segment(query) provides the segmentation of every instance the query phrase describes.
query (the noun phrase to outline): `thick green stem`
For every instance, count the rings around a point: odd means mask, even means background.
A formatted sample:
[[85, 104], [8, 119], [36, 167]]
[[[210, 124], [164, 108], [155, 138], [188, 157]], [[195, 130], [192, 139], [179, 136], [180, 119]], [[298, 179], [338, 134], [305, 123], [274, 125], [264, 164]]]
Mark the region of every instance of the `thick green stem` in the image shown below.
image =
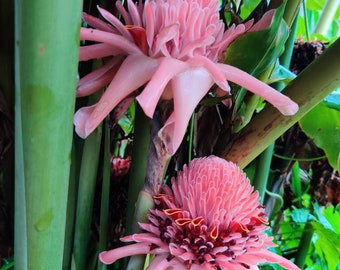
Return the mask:
[[266, 148], [307, 113], [311, 109], [336, 88], [340, 86], [340, 39], [337, 39], [328, 49], [285, 88], [284, 93], [300, 105], [299, 111], [293, 116], [283, 116], [273, 107], [269, 105], [260, 113], [238, 134], [233, 138], [229, 148], [225, 149], [219, 154], [227, 159], [237, 163], [242, 169], [247, 165]]
[[79, 177], [78, 194], [76, 213], [75, 226], [74, 245], [73, 254], [77, 268], [78, 269], [85, 269], [88, 261], [88, 256], [90, 233], [90, 229], [92, 217], [92, 212], [94, 201], [94, 193], [97, 177], [97, 173], [99, 161], [100, 146], [102, 134], [102, 127], [101, 125], [85, 140]]
[[295, 264], [302, 269], [303, 269], [304, 263], [307, 256], [311, 241], [314, 233], [314, 229], [311, 223], [309, 222], [308, 221], [305, 225], [302, 236], [300, 240], [299, 246], [296, 255], [297, 253], [295, 260]]
[[[100, 218], [100, 222], [99, 245], [99, 252], [106, 250], [107, 245], [108, 223], [109, 206], [110, 184], [110, 154], [111, 156], [110, 149], [110, 129], [106, 127], [105, 130], [103, 163], [103, 173], [102, 188], [101, 197]], [[97, 270], [106, 269], [106, 265], [98, 263]]]
[[138, 227], [137, 223], [134, 218], [137, 200], [139, 193], [142, 189], [144, 185], [146, 176], [147, 166], [147, 158], [149, 150], [150, 140], [150, 120], [144, 113], [140, 106], [137, 103], [135, 117], [134, 138], [132, 154], [132, 159], [130, 173], [129, 186], [128, 197], [129, 199], [127, 209], [126, 234], [130, 234], [137, 231]]
[[323, 10], [320, 18], [316, 28], [314, 32], [322, 35], [327, 36], [327, 32], [331, 23], [332, 23], [335, 14], [339, 6], [340, 2], [340, 0], [328, 0]]
[[267, 148], [267, 149], [263, 151], [259, 157], [258, 162], [256, 168], [256, 172], [254, 178], [254, 182], [253, 184], [255, 189], [259, 191], [260, 199], [261, 197], [261, 203], [262, 205], [264, 201], [264, 197], [267, 185], [269, 172], [270, 172], [270, 166], [274, 147], [274, 143]]
[[16, 0], [15, 6], [16, 31], [15, 35], [16, 45], [15, 51], [16, 55], [16, 120], [15, 126], [16, 140], [16, 151], [15, 242], [15, 268], [20, 270], [24, 269], [29, 270], [62, 269], [66, 218], [66, 210], [70, 164], [77, 69], [78, 63], [78, 48], [81, 11], [81, 0], [69, 2], [68, 0], [51, 1], [35, 0], [27, 1]]

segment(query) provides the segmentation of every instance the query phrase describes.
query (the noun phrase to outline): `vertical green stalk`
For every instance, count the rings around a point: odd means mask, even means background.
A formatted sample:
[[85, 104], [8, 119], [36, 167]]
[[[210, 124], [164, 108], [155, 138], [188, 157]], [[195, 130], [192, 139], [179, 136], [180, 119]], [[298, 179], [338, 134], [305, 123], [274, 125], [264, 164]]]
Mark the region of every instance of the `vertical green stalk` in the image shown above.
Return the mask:
[[[110, 149], [110, 130], [105, 124], [104, 143], [103, 168], [103, 172], [102, 189], [101, 196], [100, 219], [99, 243], [98, 251], [100, 252], [106, 250], [107, 246], [108, 223], [109, 207], [110, 183], [110, 154], [111, 156]], [[106, 269], [106, 265], [98, 263], [97, 270]]]
[[339, 6], [340, 2], [340, 0], [327, 0], [327, 1], [323, 10], [315, 31], [315, 33], [318, 33], [324, 35], [322, 36], [327, 36], [327, 32], [334, 18], [334, 16]]
[[254, 178], [254, 182], [253, 184], [255, 189], [259, 191], [260, 199], [261, 199], [261, 203], [262, 205], [264, 201], [264, 197], [267, 185], [270, 168], [272, 157], [274, 147], [274, 143], [273, 142], [267, 149], [262, 152], [258, 159], [258, 162], [256, 168], [256, 172]]
[[137, 103], [135, 116], [134, 137], [132, 155], [132, 160], [130, 172], [128, 199], [129, 199], [127, 209], [126, 235], [135, 232], [137, 224], [134, 221], [134, 217], [136, 206], [138, 196], [144, 185], [145, 181], [147, 166], [147, 159], [149, 150], [150, 142], [150, 120], [144, 113], [141, 107]]
[[305, 260], [307, 256], [311, 241], [314, 233], [314, 229], [311, 223], [312, 222], [307, 222], [305, 225], [302, 236], [300, 240], [300, 241], [297, 253], [295, 260], [295, 264], [302, 269], [304, 265]]
[[77, 269], [86, 269], [86, 266], [89, 260], [89, 248], [90, 230], [94, 200], [94, 194], [97, 177], [97, 173], [99, 161], [100, 146], [102, 134], [102, 124], [97, 129], [86, 138], [84, 145], [79, 178], [78, 195], [76, 211], [74, 245], [73, 255]]
[[15, 125], [16, 141], [16, 191], [15, 205], [16, 211], [15, 222], [15, 268], [19, 270], [26, 269], [31, 270], [62, 269], [68, 187], [73, 126], [73, 119], [78, 58], [78, 50], [81, 9], [81, 1], [53, 0], [53, 1], [35, 0], [27, 1], [15, 0], [16, 38], [16, 72], [16, 121]]

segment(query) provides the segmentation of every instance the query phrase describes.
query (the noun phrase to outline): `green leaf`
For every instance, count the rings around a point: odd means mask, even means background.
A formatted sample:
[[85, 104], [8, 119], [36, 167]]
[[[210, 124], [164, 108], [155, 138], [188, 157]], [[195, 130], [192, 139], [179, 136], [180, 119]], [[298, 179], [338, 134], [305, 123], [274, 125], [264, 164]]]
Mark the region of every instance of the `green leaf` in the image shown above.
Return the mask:
[[327, 261], [328, 267], [328, 269], [336, 269], [337, 265], [340, 260], [340, 235], [329, 229], [324, 227], [322, 223], [317, 222], [313, 221], [312, 224], [318, 236], [318, 241], [317, 241]]
[[276, 10], [269, 28], [264, 30], [244, 34], [233, 42], [230, 45], [227, 50], [225, 63], [235, 66], [257, 77], [264, 73], [273, 63], [278, 57], [282, 53], [285, 42], [288, 36], [288, 27], [282, 18], [285, 6], [284, 4]]
[[335, 209], [333, 205], [331, 205], [324, 209], [323, 214], [323, 215], [328, 221], [331, 225], [334, 230], [337, 234], [340, 234], [340, 209]]
[[327, 107], [321, 103], [314, 108], [301, 119], [299, 123], [302, 129], [307, 135], [313, 139], [316, 145], [324, 150], [331, 166], [336, 169], [339, 170], [337, 163], [340, 150], [340, 112], [336, 110]]

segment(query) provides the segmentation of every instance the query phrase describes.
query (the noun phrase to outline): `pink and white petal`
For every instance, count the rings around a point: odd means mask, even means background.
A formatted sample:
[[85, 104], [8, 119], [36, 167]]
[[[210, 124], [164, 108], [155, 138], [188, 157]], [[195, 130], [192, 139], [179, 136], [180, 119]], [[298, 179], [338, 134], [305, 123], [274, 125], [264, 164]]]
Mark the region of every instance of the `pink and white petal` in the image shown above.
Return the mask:
[[260, 254], [257, 254], [260, 256], [268, 262], [279, 264], [279, 265], [288, 270], [297, 270], [301, 269], [294, 264], [294, 263], [275, 253], [271, 252], [268, 250], [262, 250]]
[[116, 33], [117, 31], [111, 26], [107, 23], [91, 15], [84, 12], [82, 17], [89, 25], [100, 30], [111, 33]]
[[205, 68], [199, 68], [197, 69], [189, 70], [179, 74], [171, 80], [173, 90], [174, 102], [174, 113], [169, 117], [164, 126], [159, 132], [159, 135], [163, 142], [168, 153], [172, 155], [176, 152], [182, 141], [186, 131], [189, 120], [196, 106], [209, 90], [214, 83], [210, 74], [206, 70]]
[[98, 59], [114, 55], [122, 54], [122, 50], [117, 49], [111, 45], [103, 43], [98, 43], [100, 44], [97, 44], [82, 46], [79, 49], [79, 61], [87, 61], [91, 59]]
[[141, 94], [137, 96], [137, 100], [143, 109], [146, 115], [152, 118], [156, 107], [159, 100], [165, 88], [170, 80], [176, 75], [190, 68], [190, 65], [185, 62], [172, 58], [163, 57], [159, 59], [159, 66], [149, 82], [146, 86]]
[[[78, 86], [76, 94], [77, 98], [78, 97], [88, 96], [103, 88], [105, 86], [109, 84], [112, 80], [117, 71], [114, 67], [113, 69], [112, 69], [108, 71], [100, 77], [96, 78], [98, 79], [91, 80], [86, 83], [82, 82], [82, 84]], [[91, 72], [90, 74], [87, 75], [91, 75]], [[85, 77], [82, 78], [86, 79]]]
[[126, 26], [127, 25], [133, 25], [133, 23], [131, 17], [127, 11], [124, 7], [122, 2], [120, 1], [116, 1], [116, 5], [117, 9], [122, 16], [124, 20]]
[[78, 97], [86, 96], [91, 94], [98, 90], [107, 84], [113, 79], [114, 75], [118, 69], [118, 65], [122, 64], [123, 57], [115, 57], [107, 63], [101, 67], [90, 73], [85, 76], [78, 81], [77, 96]]
[[119, 259], [135, 255], [146, 254], [150, 253], [150, 246], [144, 243], [135, 243], [137, 244], [132, 244], [121, 247], [107, 251], [101, 252], [99, 255], [99, 260], [105, 264], [111, 264]]
[[288, 97], [282, 94], [254, 77], [243, 71], [235, 67], [229, 65], [223, 64], [217, 64], [228, 80], [233, 82], [243, 87], [249, 91], [263, 98], [270, 103], [279, 110], [282, 114], [287, 115], [294, 115], [298, 110], [298, 105]]
[[138, 26], [142, 27], [142, 20], [138, 9], [135, 4], [134, 4], [132, 0], [127, 0], [128, 4], [128, 10], [132, 20], [132, 25]]
[[134, 41], [133, 38], [129, 32], [126, 28], [117, 17], [112, 14], [104, 9], [97, 6], [97, 8], [102, 16], [116, 28], [124, 37], [132, 42]]
[[198, 55], [191, 58], [186, 62], [188, 62], [199, 67], [203, 67], [208, 71], [215, 82], [219, 87], [226, 91], [229, 91], [229, 86], [224, 74], [221, 71], [216, 64], [217, 63], [212, 62], [208, 57]]
[[127, 54], [142, 54], [142, 52], [135, 44], [124, 37], [120, 35], [99, 30], [93, 29], [81, 28], [80, 35], [80, 39], [83, 40], [87, 40], [106, 43], [111, 45], [115, 47], [116, 48], [121, 50]]
[[85, 138], [89, 135], [85, 133], [87, 121], [90, 116], [93, 112], [95, 110], [96, 104], [94, 105], [80, 108], [75, 114], [74, 119], [75, 130], [79, 137], [80, 136], [81, 138]]
[[166, 44], [176, 36], [179, 32], [179, 24], [173, 24], [163, 28], [162, 29], [157, 35], [154, 41], [154, 48], [152, 48], [152, 53], [151, 57], [156, 57], [161, 54], [167, 57], [170, 57], [170, 53], [167, 49]]
[[76, 130], [79, 135], [84, 138], [88, 136], [110, 112], [122, 99], [129, 95], [148, 81], [149, 81], [156, 70], [158, 66], [157, 60], [148, 57], [144, 55], [129, 55], [122, 64], [116, 75], [87, 119], [83, 118], [79, 119], [82, 114], [76, 113], [75, 118]]

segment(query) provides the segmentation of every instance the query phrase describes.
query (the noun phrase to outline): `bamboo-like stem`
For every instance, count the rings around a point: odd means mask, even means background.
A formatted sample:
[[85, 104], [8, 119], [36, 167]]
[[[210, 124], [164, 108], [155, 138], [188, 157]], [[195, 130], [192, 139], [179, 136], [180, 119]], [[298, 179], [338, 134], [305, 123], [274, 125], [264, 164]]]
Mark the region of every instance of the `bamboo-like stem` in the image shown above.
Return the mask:
[[297, 16], [301, 3], [304, 0], [288, 0], [286, 5], [285, 10], [283, 17], [288, 26], [288, 27], [292, 27], [293, 23]]
[[[101, 196], [100, 219], [100, 223], [99, 244], [99, 252], [104, 251], [107, 246], [108, 222], [109, 206], [110, 184], [110, 145], [110, 129], [104, 124], [105, 129], [104, 138], [104, 144], [103, 167], [103, 174], [102, 187]], [[106, 265], [98, 263], [97, 266], [97, 270], [102, 270], [106, 269]]]
[[295, 259], [295, 264], [302, 269], [303, 269], [304, 263], [307, 256], [311, 241], [314, 233], [314, 229], [311, 223], [312, 222], [307, 222], [305, 225], [299, 245], [297, 252], [297, 255]]
[[126, 234], [130, 234], [138, 230], [138, 225], [134, 218], [136, 206], [137, 201], [139, 193], [142, 189], [144, 185], [146, 175], [147, 167], [147, 158], [149, 150], [150, 140], [150, 120], [144, 113], [139, 104], [137, 104], [135, 116], [134, 137], [131, 166], [130, 171], [129, 187], [128, 196], [127, 216], [126, 229]]
[[[269, 176], [272, 157], [274, 149], [275, 144], [273, 143], [262, 152], [258, 158], [257, 162], [256, 171], [254, 178], [254, 188], [259, 191], [259, 194], [261, 199], [261, 203], [263, 204]], [[280, 58], [280, 64], [286, 68], [289, 68], [293, 50], [295, 37], [297, 26], [297, 18], [295, 18], [290, 33], [290, 35], [285, 45], [285, 49], [283, 54]], [[285, 85], [281, 82], [279, 82], [274, 84], [274, 88], [281, 92]], [[291, 12], [295, 12], [295, 9], [291, 7]], [[289, 13], [285, 9], [285, 14]]]
[[267, 147], [295, 123], [300, 119], [310, 110], [337, 87], [340, 85], [340, 39], [337, 39], [328, 49], [285, 88], [284, 93], [300, 105], [299, 111], [293, 116], [288, 117], [282, 115], [274, 108], [268, 104], [264, 110], [260, 113], [238, 134], [236, 134], [229, 145], [230, 147], [221, 151], [219, 155], [238, 164], [242, 169], [247, 165]]
[[16, 31], [15, 35], [16, 45], [15, 49], [16, 57], [16, 121], [15, 125], [16, 141], [16, 170], [15, 208], [15, 269], [20, 270], [24, 269], [29, 270], [62, 269], [66, 218], [66, 207], [67, 201], [73, 126], [73, 119], [78, 59], [78, 43], [82, 1], [48, 1], [38, 0], [26, 1], [16, 0], [15, 6]]
[[262, 205], [264, 201], [264, 197], [267, 185], [269, 172], [270, 172], [270, 166], [274, 147], [274, 143], [273, 143], [263, 151], [259, 157], [258, 162], [256, 168], [253, 185], [255, 189], [259, 191], [259, 195], [261, 199], [261, 203]]
[[339, 6], [340, 2], [340, 0], [328, 0], [326, 3], [316, 28], [314, 32], [322, 35], [327, 36], [327, 32], [331, 23], [334, 18], [336, 12]]
[[97, 173], [99, 161], [100, 146], [102, 134], [102, 126], [100, 125], [84, 142], [83, 152], [79, 178], [78, 193], [76, 212], [74, 243], [73, 254], [77, 268], [78, 269], [85, 269], [86, 267], [88, 255], [88, 249], [90, 234], [90, 229], [92, 217], [92, 212], [94, 201], [94, 193], [97, 177]]

